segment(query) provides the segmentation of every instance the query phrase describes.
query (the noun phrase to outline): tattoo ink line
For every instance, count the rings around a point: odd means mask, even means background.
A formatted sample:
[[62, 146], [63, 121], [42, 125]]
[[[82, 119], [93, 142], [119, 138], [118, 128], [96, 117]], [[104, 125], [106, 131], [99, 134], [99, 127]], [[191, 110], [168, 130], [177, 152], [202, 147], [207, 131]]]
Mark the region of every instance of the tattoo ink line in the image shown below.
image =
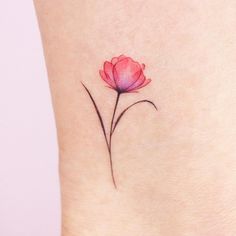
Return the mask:
[[113, 113], [110, 127], [109, 138], [109, 152], [110, 156], [109, 154], [110, 164], [111, 170], [112, 180], [115, 188], [117, 188], [116, 182], [115, 179], [113, 166], [112, 151], [112, 142], [113, 128], [113, 124], [117, 108], [120, 96], [120, 94], [121, 93], [117, 92], [117, 96], [115, 104]]
[[95, 109], [97, 115], [99, 119], [100, 125], [102, 129], [105, 140], [109, 155], [109, 159], [111, 176], [113, 185], [116, 190], [117, 186], [114, 171], [112, 152], [112, 137], [117, 126], [124, 114], [132, 107], [138, 104], [143, 103], [148, 103], [158, 110], [156, 106], [152, 101], [148, 100], [140, 100], [130, 105], [121, 112], [115, 120], [116, 114], [117, 109], [120, 97], [122, 93], [126, 93], [137, 92], [137, 90], [148, 85], [151, 81], [151, 79], [146, 79], [143, 72], [145, 68], [145, 64], [140, 64], [132, 59], [132, 58], [121, 55], [122, 56], [112, 58], [111, 62], [106, 61], [104, 64], [104, 70], [100, 70], [100, 75], [103, 80], [108, 84], [108, 87], [116, 91], [117, 95], [112, 116], [108, 138], [106, 132], [106, 131], [102, 117], [97, 105], [88, 88], [81, 82], [86, 91], [90, 98]]

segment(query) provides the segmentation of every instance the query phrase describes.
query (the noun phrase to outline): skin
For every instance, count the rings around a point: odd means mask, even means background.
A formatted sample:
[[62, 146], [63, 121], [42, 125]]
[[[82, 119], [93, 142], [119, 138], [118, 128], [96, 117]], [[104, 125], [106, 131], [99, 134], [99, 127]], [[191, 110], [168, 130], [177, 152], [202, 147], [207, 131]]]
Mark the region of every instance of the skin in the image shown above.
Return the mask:
[[[57, 127], [60, 159], [59, 173], [61, 181], [62, 211], [62, 236], [131, 236], [171, 236], [175, 235], [188, 236], [236, 236], [236, 105], [236, 31], [236, 0], [210, 0], [206, 1], [184, 0], [146, 0], [115, 1], [107, 0], [98, 1], [66, 0], [34, 0], [42, 36]], [[119, 125], [113, 138], [114, 173], [117, 181], [118, 190], [114, 190], [110, 174], [108, 153], [95, 111], [80, 81], [84, 82], [95, 98], [108, 128], [117, 93], [105, 87], [98, 73], [104, 61], [121, 54], [125, 54], [146, 65], [145, 74], [153, 81], [138, 93], [122, 95], [118, 109], [120, 111], [132, 103], [140, 99], [149, 99], [156, 103], [159, 109], [158, 114], [148, 105], [138, 105], [127, 113]]]

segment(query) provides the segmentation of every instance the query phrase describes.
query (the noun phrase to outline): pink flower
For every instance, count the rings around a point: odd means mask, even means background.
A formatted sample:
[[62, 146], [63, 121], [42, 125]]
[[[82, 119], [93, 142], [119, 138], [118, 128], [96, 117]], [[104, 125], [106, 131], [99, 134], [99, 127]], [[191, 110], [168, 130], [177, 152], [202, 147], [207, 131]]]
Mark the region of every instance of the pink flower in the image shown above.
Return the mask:
[[105, 61], [104, 63], [103, 70], [99, 71], [102, 79], [109, 85], [108, 87], [116, 91], [116, 99], [114, 103], [114, 106], [111, 119], [110, 128], [108, 132], [98, 107], [95, 100], [87, 87], [81, 82], [89, 97], [92, 103], [97, 114], [100, 125], [104, 136], [109, 156], [109, 162], [112, 182], [115, 189], [117, 189], [116, 179], [114, 173], [112, 153], [113, 153], [112, 148], [112, 138], [117, 126], [124, 115], [127, 111], [138, 104], [146, 103], [152, 106], [157, 110], [156, 105], [152, 101], [145, 99], [137, 101], [128, 106], [118, 115], [116, 114], [120, 98], [122, 93], [138, 92], [137, 90], [145, 86], [151, 82], [151, 79], [146, 79], [144, 73], [145, 65], [137, 62], [132, 59], [132, 58], [121, 55], [122, 56], [112, 58], [111, 62]]
[[146, 79], [146, 78], [143, 72], [145, 68], [145, 64], [140, 64], [132, 59], [132, 58], [121, 55], [122, 56], [112, 58], [111, 62], [106, 61], [104, 64], [103, 68], [104, 69], [99, 71], [100, 73], [101, 78], [109, 85], [109, 87], [115, 90], [119, 93], [121, 93], [134, 92], [150, 83], [152, 79]]

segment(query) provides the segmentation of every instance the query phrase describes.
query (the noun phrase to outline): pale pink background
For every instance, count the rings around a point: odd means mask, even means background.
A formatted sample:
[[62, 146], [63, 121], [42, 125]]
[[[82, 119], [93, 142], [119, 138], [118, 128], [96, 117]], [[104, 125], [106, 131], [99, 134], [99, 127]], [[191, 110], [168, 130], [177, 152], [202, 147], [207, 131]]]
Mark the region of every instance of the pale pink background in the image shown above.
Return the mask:
[[32, 0], [0, 0], [0, 37], [0, 236], [60, 236], [60, 228], [59, 224], [60, 220], [59, 187], [57, 169], [57, 152], [55, 128], [49, 91], [39, 32], [36, 19]]

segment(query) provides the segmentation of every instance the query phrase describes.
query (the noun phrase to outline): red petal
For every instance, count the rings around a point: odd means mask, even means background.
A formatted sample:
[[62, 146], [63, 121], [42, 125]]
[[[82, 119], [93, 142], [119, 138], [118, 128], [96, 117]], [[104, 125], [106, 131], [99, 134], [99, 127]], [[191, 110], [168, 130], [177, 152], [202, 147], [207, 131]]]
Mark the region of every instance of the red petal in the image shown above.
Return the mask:
[[139, 89], [146, 86], [147, 85], [153, 80], [150, 79], [146, 79], [143, 84], [136, 88], [137, 89]]
[[127, 58], [120, 60], [114, 67], [114, 79], [117, 86], [121, 91], [125, 91], [128, 87], [133, 85], [139, 78], [142, 72], [142, 68], [141, 68], [140, 64], [127, 57]]
[[118, 57], [113, 57], [111, 61], [112, 64], [114, 65], [118, 62], [128, 57], [125, 57], [127, 56], [121, 55]]
[[109, 86], [113, 87], [111, 82], [109, 78], [108, 78], [103, 70], [100, 70], [99, 72], [101, 77]]
[[122, 54], [122, 55], [119, 56], [118, 59], [120, 61], [128, 57], [126, 57], [126, 56]]
[[111, 61], [112, 64], [114, 65], [119, 61], [118, 58], [119, 57], [113, 57]]
[[104, 72], [107, 78], [107, 80], [109, 84], [110, 85], [115, 88], [116, 86], [115, 81], [114, 83], [113, 70], [113, 64], [109, 62], [106, 61], [104, 64]]
[[137, 81], [127, 88], [127, 91], [131, 91], [136, 89], [144, 83], [146, 79], [144, 75], [142, 73], [139, 78], [138, 77]]

